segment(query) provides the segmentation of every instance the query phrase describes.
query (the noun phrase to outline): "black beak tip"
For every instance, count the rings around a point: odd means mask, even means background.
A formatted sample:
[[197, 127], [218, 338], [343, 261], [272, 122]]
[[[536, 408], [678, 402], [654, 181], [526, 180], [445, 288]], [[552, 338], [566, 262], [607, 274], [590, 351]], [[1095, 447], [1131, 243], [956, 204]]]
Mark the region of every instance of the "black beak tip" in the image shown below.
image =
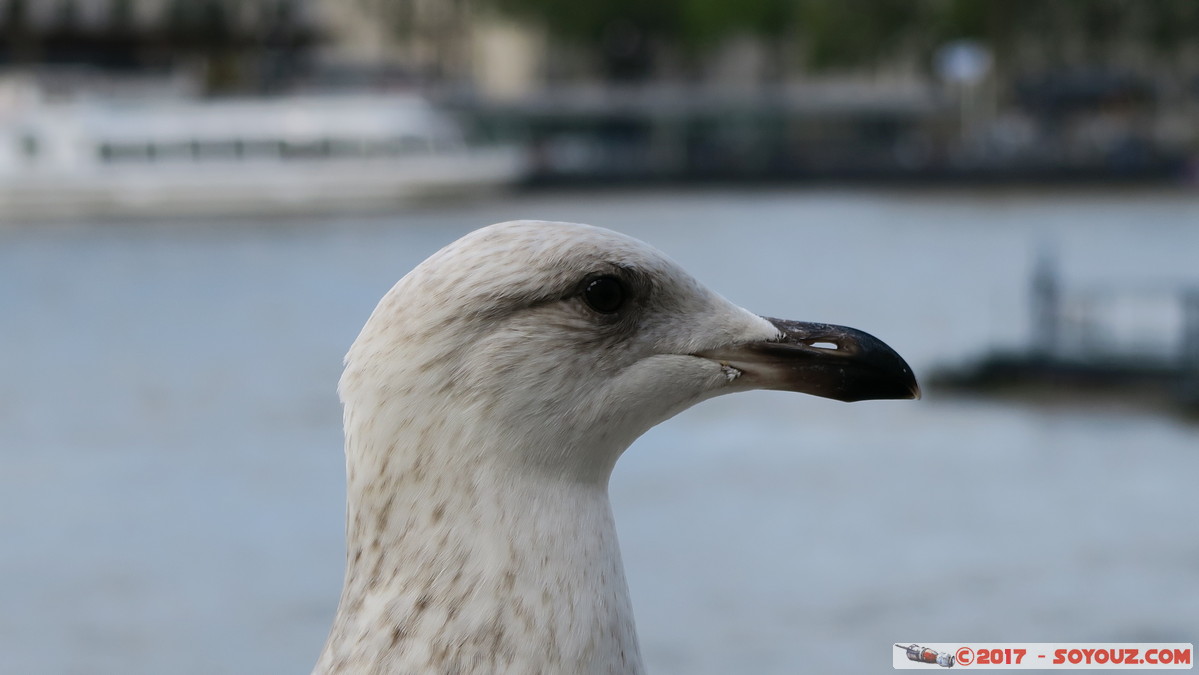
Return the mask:
[[878, 400], [919, 400], [922, 396], [922, 391], [911, 370], [905, 363], [902, 369], [899, 373], [887, 377], [885, 383], [881, 383], [870, 398]]
[[865, 372], [860, 372], [858, 385], [861, 398], [855, 400], [919, 400], [923, 395], [913, 371], [903, 358], [888, 345], [868, 334], [859, 333], [864, 352], [862, 365]]
[[780, 339], [773, 347], [782, 361], [789, 360], [793, 363], [793, 371], [800, 376], [783, 387], [847, 402], [870, 400], [911, 400], [921, 398], [922, 393], [912, 369], [896, 351], [879, 339], [863, 331], [843, 326], [766, 318], [780, 330]]
[[901, 373], [890, 371], [879, 371], [873, 377], [859, 375], [852, 383], [837, 391], [831, 391], [824, 394], [825, 396], [846, 402], [855, 402], [871, 400], [919, 400], [922, 396], [922, 392], [910, 369], [906, 369]]
[[913, 375], [908, 394], [905, 398], [911, 400], [920, 400], [923, 396], [922, 390]]

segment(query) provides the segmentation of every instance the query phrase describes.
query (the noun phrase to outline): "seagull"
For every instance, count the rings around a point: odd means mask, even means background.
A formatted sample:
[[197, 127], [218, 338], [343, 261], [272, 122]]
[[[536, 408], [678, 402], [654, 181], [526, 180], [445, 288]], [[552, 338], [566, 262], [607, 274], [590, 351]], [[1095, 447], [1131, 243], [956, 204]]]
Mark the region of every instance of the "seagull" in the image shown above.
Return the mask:
[[348, 352], [338, 390], [343, 404], [347, 477], [346, 571], [339, 607], [313, 675], [374, 674], [638, 674], [644, 672], [607, 489], [615, 461], [641, 433], [695, 404], [722, 394], [758, 389], [793, 391], [845, 401], [919, 398], [913, 371], [895, 351], [870, 334], [840, 326], [759, 317], [707, 289], [668, 257], [639, 240], [602, 228], [582, 224], [515, 220], [481, 228], [444, 247], [408, 273], [383, 297]]

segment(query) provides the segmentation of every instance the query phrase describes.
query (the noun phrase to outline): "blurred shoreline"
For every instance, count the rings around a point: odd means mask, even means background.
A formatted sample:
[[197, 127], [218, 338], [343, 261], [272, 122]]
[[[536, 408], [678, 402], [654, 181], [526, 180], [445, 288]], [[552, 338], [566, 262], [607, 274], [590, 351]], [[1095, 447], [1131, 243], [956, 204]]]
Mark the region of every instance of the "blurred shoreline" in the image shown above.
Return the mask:
[[247, 220], [260, 224], [272, 224], [282, 227], [336, 227], [343, 218], [404, 222], [425, 212], [436, 220], [447, 207], [484, 210], [499, 204], [514, 217], [536, 217], [536, 210], [546, 203], [570, 203], [579, 199], [610, 201], [669, 198], [756, 197], [824, 197], [840, 199], [857, 195], [872, 199], [881, 197], [902, 202], [934, 198], [945, 203], [966, 202], [997, 205], [1009, 202], [1044, 201], [1085, 198], [1096, 203], [1163, 198], [1199, 201], [1199, 189], [1188, 183], [1170, 179], [1038, 181], [1008, 180], [972, 180], [942, 181], [907, 179], [870, 179], [850, 180], [830, 178], [806, 180], [602, 181], [588, 182], [529, 182], [467, 194], [429, 194], [392, 202], [351, 205], [341, 202], [330, 203], [323, 208], [248, 213], [237, 211], [162, 214], [100, 213], [43, 215], [34, 218], [0, 214], [0, 229], [72, 227], [185, 227], [194, 225], [243, 227]]
[[805, 181], [694, 181], [562, 183], [521, 184], [469, 194], [431, 194], [395, 202], [348, 206], [344, 202], [296, 211], [251, 212], [233, 211], [197, 213], [151, 214], [107, 213], [40, 215], [36, 217], [0, 214], [0, 231], [86, 227], [183, 228], [200, 225], [205, 228], [244, 227], [246, 222], [288, 228], [335, 228], [343, 219], [402, 223], [426, 213], [436, 221], [446, 208], [481, 210], [480, 225], [505, 219], [487, 214], [488, 209], [500, 203], [511, 218], [537, 217], [537, 209], [547, 203], [571, 203], [580, 199], [604, 202], [662, 198], [706, 199], [716, 196], [747, 198], [823, 197], [842, 199], [859, 195], [868, 199], [883, 198], [903, 202], [935, 198], [944, 203], [967, 202], [998, 206], [1011, 202], [1053, 202], [1060, 199], [1086, 199], [1098, 202], [1152, 201], [1159, 198], [1199, 202], [1199, 190], [1188, 184], [1170, 180], [1037, 182], [1009, 181], [959, 181], [841, 180], [829, 179]]

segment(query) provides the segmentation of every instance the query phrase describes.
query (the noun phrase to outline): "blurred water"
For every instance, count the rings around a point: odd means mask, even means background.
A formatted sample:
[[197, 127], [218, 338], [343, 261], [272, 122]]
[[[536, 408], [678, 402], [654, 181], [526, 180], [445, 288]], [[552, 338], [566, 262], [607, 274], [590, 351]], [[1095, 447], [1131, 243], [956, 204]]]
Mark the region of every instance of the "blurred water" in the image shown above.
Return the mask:
[[[341, 587], [343, 510], [340, 414], [334, 390], [342, 355], [381, 294], [405, 271], [442, 245], [479, 225], [517, 217], [576, 220], [613, 227], [656, 244], [729, 298], [762, 314], [849, 324], [871, 331], [899, 349], [919, 373], [935, 363], [964, 358], [992, 344], [1020, 344], [1027, 332], [1024, 290], [1039, 247], [1054, 246], [1068, 282], [1173, 283], [1199, 278], [1199, 195], [1171, 192], [737, 191], [525, 196], [329, 221], [44, 224], [0, 227], [0, 673], [307, 673], [320, 649]], [[611, 486], [645, 657], [654, 673], [880, 672], [888, 670], [895, 641], [1199, 641], [1199, 427], [1121, 407], [1041, 406], [953, 399], [931, 390], [924, 401], [846, 405], [776, 392], [715, 399], [653, 430], [622, 459]]]

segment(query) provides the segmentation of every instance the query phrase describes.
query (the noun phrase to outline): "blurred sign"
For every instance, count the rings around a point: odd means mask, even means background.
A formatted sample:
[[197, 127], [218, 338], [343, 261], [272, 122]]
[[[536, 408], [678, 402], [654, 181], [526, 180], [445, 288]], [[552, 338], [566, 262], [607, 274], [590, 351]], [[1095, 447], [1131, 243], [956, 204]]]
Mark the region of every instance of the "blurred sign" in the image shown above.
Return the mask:
[[981, 43], [973, 40], [957, 40], [946, 44], [938, 49], [934, 57], [934, 65], [938, 74], [943, 80], [957, 84], [975, 84], [982, 80], [990, 71], [993, 61], [990, 49]]

